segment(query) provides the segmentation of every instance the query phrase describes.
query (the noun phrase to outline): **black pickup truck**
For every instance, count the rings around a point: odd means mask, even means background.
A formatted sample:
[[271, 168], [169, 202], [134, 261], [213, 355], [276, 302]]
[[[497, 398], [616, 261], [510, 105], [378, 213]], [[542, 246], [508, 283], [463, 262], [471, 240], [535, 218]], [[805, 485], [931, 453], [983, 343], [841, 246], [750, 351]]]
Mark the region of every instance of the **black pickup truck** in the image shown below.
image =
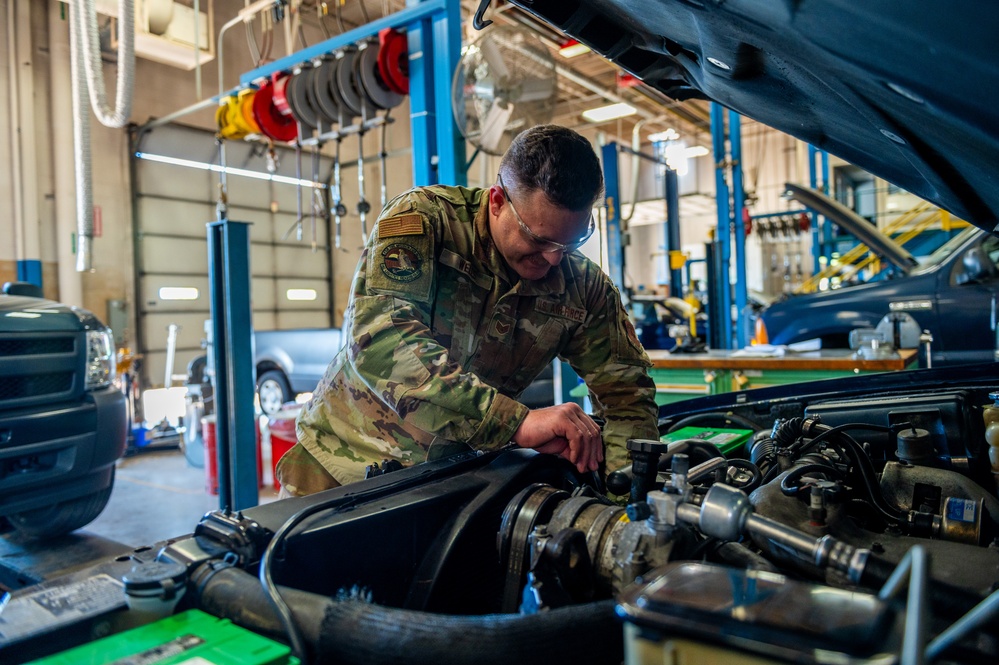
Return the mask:
[[116, 360], [111, 331], [89, 311], [20, 293], [32, 293], [31, 285], [8, 284], [0, 296], [0, 521], [6, 529], [13, 528], [30, 537], [53, 537], [81, 527], [95, 519], [105, 507], [112, 491], [116, 461], [124, 454], [126, 445], [126, 410], [124, 394], [115, 386]]

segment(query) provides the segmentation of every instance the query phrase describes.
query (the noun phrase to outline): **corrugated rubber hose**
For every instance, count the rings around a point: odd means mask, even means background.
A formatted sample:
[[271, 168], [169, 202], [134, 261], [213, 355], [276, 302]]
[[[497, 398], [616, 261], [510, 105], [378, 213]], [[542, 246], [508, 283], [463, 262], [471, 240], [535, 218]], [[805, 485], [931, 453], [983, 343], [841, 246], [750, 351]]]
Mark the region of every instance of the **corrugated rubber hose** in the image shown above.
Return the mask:
[[[621, 663], [623, 651], [623, 629], [614, 612], [615, 601], [608, 600], [550, 610], [534, 615], [500, 614], [470, 616], [449, 615], [387, 607], [360, 600], [338, 600], [281, 586], [281, 590], [307, 647], [309, 663], [378, 663], [382, 665], [412, 663], [498, 665], [577, 665], [581, 663]], [[210, 613], [277, 639], [284, 639], [283, 629], [266, 594], [255, 576], [240, 569], [203, 566], [191, 576], [198, 607]]]

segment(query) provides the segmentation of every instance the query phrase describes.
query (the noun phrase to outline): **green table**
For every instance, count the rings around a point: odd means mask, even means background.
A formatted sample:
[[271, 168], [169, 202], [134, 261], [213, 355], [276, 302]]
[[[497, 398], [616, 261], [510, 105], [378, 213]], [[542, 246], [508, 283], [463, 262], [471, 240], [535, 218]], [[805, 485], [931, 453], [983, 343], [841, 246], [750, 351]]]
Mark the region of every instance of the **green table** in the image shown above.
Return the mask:
[[918, 353], [916, 349], [902, 349], [897, 357], [877, 360], [855, 359], [852, 351], [843, 349], [830, 349], [804, 353], [789, 353], [782, 357], [755, 357], [732, 351], [710, 351], [698, 354], [674, 354], [661, 350], [647, 351], [654, 365], [650, 372], [657, 386], [656, 400], [659, 406], [695, 397], [770, 386], [848, 376], [901, 370], [916, 366]]

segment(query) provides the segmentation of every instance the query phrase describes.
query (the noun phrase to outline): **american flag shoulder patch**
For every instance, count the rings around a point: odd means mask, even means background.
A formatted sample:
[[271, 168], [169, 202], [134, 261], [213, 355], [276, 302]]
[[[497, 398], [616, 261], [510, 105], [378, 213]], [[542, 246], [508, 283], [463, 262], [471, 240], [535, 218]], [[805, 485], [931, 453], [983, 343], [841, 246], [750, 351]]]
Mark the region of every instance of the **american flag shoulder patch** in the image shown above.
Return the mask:
[[424, 232], [422, 217], [418, 214], [412, 213], [397, 216], [381, 220], [378, 224], [378, 237], [381, 239], [392, 237], [412, 235], [422, 235]]

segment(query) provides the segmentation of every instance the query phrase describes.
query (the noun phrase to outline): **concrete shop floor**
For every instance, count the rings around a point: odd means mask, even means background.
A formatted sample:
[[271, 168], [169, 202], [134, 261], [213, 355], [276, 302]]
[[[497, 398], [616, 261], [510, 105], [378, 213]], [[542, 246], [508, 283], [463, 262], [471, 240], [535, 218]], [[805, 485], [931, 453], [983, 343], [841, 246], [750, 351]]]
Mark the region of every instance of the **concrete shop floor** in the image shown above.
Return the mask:
[[[108, 505], [95, 521], [71, 534], [47, 541], [31, 542], [14, 533], [0, 536], [0, 590], [12, 590], [47, 580], [105, 558], [114, 556], [167, 539], [191, 533], [205, 513], [220, 508], [219, 497], [207, 493], [206, 470], [192, 466], [179, 449], [150, 448], [124, 458], [117, 463], [115, 485]], [[264, 486], [260, 490], [260, 504], [276, 500], [277, 493], [273, 486], [270, 436], [265, 424], [261, 436]]]

